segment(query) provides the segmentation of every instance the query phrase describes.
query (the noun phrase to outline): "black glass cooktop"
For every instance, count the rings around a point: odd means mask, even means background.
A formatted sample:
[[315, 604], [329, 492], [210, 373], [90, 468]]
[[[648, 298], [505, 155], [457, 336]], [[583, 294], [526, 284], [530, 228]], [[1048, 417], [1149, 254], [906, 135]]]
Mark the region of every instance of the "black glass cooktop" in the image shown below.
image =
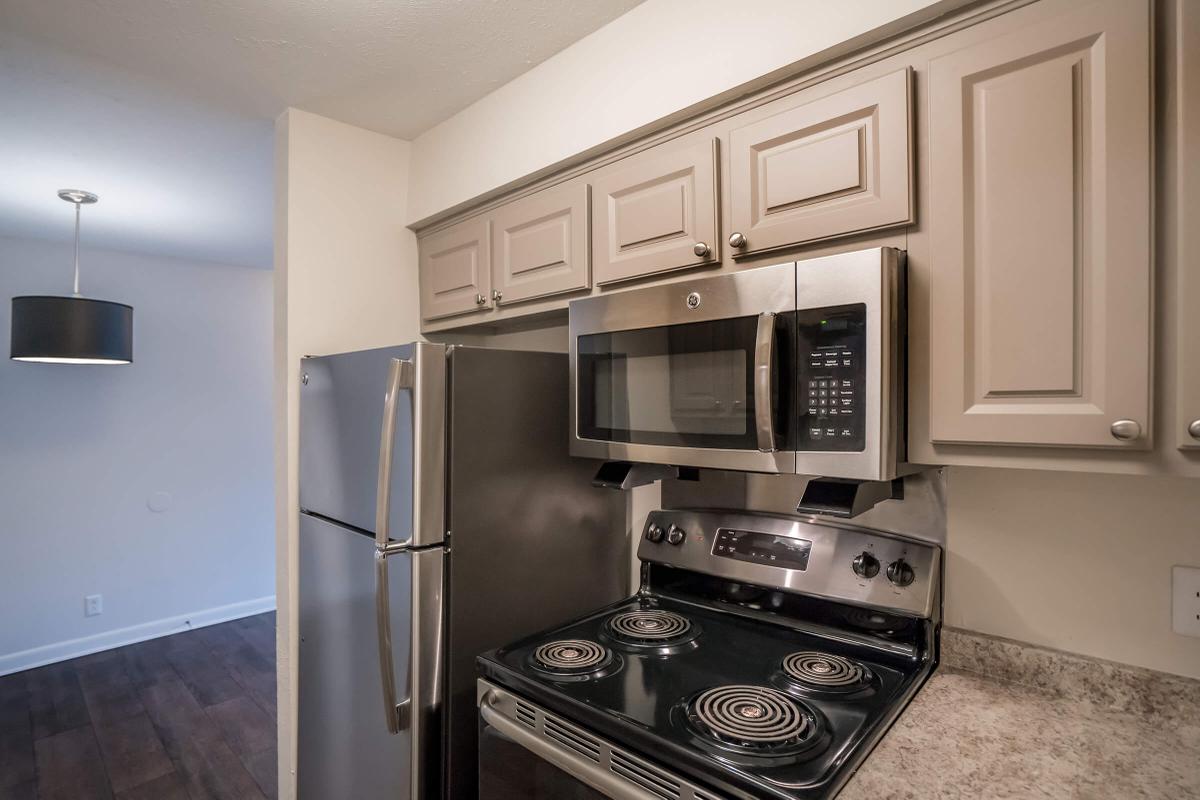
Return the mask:
[[[876, 634], [846, 626], [851, 636], [798, 629], [781, 618], [726, 611], [662, 595], [642, 594], [562, 627], [479, 657], [480, 675], [638, 753], [732, 798], [822, 798], [832, 796], [931, 671], [928, 622], [908, 619], [913, 629], [899, 638], [892, 623]], [[850, 606], [830, 605], [831, 618], [853, 618], [862, 613]]]

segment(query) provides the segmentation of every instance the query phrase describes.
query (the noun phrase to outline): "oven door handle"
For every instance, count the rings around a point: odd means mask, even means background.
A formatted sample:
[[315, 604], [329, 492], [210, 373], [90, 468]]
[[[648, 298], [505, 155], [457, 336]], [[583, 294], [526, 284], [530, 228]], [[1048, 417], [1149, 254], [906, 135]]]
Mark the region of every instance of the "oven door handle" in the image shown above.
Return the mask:
[[768, 312], [758, 315], [756, 338], [754, 352], [754, 408], [758, 450], [762, 452], [772, 452], [777, 451], [772, 403], [772, 384], [774, 372], [775, 334], [775, 314]]
[[484, 722], [511, 740], [548, 762], [614, 800], [662, 800], [661, 796], [644, 791], [600, 766], [567, 750], [554, 746], [492, 707], [493, 694], [490, 690], [483, 697], [479, 706]]

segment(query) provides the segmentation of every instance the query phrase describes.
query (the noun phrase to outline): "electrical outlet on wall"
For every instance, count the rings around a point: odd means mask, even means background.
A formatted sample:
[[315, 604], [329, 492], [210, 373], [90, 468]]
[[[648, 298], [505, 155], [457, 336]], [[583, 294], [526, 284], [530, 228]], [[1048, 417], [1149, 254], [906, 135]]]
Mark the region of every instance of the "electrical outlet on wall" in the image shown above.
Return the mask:
[[85, 597], [85, 616], [95, 616], [101, 614], [103, 610], [103, 599], [102, 595], [90, 595]]
[[1174, 566], [1172, 572], [1172, 581], [1173, 593], [1172, 604], [1173, 630], [1178, 634], [1200, 637], [1200, 567]]

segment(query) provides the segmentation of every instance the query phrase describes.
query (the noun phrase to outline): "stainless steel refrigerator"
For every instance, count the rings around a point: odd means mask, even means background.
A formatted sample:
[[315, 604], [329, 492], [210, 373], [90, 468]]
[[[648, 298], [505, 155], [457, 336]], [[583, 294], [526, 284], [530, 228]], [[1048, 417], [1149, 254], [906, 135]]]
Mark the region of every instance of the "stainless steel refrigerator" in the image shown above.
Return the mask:
[[611, 602], [626, 593], [629, 558], [622, 493], [591, 487], [597, 463], [568, 456], [567, 356], [416, 343], [303, 360], [300, 414], [299, 645], [298, 789], [301, 800], [471, 798], [476, 791], [475, 655]]

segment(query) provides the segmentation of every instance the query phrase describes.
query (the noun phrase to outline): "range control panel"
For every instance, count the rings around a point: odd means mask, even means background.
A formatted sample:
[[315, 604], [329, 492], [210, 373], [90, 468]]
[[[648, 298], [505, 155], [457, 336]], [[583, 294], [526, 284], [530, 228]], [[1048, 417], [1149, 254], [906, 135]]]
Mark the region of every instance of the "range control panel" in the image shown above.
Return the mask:
[[737, 581], [929, 617], [933, 614], [940, 578], [941, 549], [935, 544], [879, 531], [740, 512], [661, 510], [649, 513], [637, 554], [640, 559]]
[[753, 531], [738, 530], [721, 528], [716, 533], [712, 549], [712, 554], [743, 561], [800, 570], [806, 570], [813, 543], [808, 540]]
[[811, 451], [863, 451], [865, 446], [865, 416], [866, 304], [854, 304], [834, 307], [798, 311], [800, 398], [799, 450]]

